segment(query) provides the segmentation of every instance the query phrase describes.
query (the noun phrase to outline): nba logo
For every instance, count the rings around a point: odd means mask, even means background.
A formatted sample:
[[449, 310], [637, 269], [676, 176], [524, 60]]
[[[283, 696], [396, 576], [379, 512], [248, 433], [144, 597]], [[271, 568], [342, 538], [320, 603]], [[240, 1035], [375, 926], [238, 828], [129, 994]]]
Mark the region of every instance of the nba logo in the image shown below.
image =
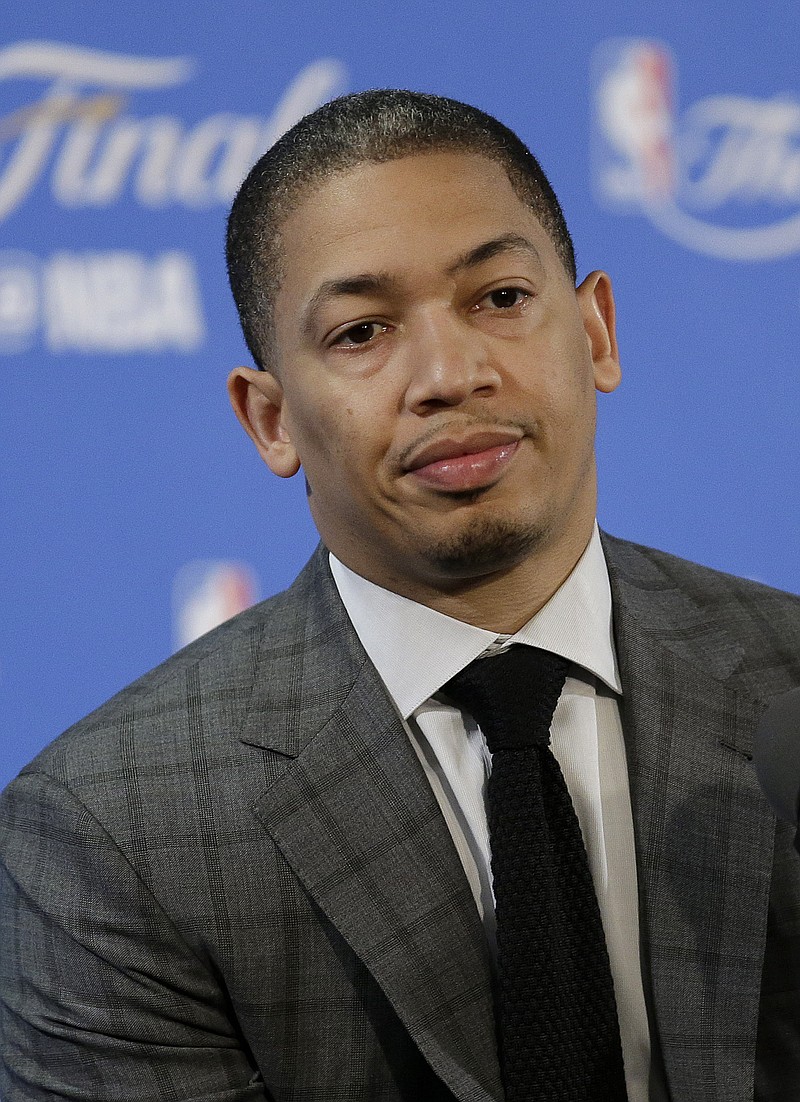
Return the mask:
[[593, 90], [594, 116], [592, 156], [595, 182], [602, 200], [610, 206], [627, 208], [653, 205], [673, 197], [676, 186], [677, 167], [675, 161], [674, 68], [670, 52], [661, 44], [645, 40], [619, 39], [604, 43], [596, 50], [593, 61]]
[[178, 571], [173, 582], [173, 633], [175, 649], [179, 649], [250, 606], [257, 600], [257, 585], [254, 573], [246, 566], [240, 563], [218, 560], [189, 562]]

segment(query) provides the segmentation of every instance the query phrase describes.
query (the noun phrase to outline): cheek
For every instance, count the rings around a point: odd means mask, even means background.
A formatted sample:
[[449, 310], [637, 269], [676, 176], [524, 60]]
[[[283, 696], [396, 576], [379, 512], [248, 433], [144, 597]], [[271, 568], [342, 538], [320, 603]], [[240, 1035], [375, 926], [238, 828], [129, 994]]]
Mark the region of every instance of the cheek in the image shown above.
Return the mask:
[[581, 415], [588, 407], [593, 408], [595, 399], [594, 372], [592, 358], [587, 346], [584, 333], [582, 329], [563, 341], [559, 349], [554, 365], [555, 370], [553, 380], [554, 393], [558, 394], [564, 407], [573, 409], [577, 415]]
[[529, 373], [526, 388], [529, 398], [531, 412], [544, 436], [549, 452], [560, 455], [559, 464], [567, 462], [570, 455], [582, 456], [584, 446], [591, 448], [594, 437], [596, 401], [592, 365], [584, 344], [573, 341], [563, 343], [556, 349], [551, 349], [548, 358], [541, 357]]
[[331, 486], [348, 484], [352, 487], [365, 479], [374, 462], [377, 446], [375, 442], [375, 416], [364, 417], [354, 404], [320, 402], [308, 409], [302, 423], [296, 426], [295, 444], [302, 464], [308, 473], [326, 481]]
[[594, 404], [594, 384], [591, 363], [586, 363], [584, 357], [557, 354], [547, 358], [540, 357], [527, 368], [523, 377], [523, 387], [530, 397], [533, 413], [545, 423], [562, 424], [584, 416], [587, 408]]

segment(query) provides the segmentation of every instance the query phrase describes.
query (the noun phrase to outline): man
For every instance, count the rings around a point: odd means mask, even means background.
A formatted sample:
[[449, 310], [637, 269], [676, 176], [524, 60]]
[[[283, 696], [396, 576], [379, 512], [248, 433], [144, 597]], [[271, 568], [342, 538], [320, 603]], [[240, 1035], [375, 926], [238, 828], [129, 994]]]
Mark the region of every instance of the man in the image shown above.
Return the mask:
[[[594, 271], [576, 287], [572, 248], [557, 200], [529, 151], [500, 123], [460, 103], [404, 92], [369, 92], [337, 100], [300, 122], [254, 167], [235, 202], [229, 226], [229, 271], [246, 338], [260, 370], [236, 369], [228, 384], [236, 413], [272, 472], [288, 478], [302, 467], [322, 545], [293, 587], [193, 644], [56, 741], [7, 790], [3, 802], [5, 1099], [501, 1100], [512, 1041], [503, 1027], [505, 937], [495, 926], [494, 882], [483, 792], [493, 767], [484, 732], [453, 690], [463, 669], [536, 647], [568, 661], [550, 735], [579, 818], [616, 996], [614, 1023], [626, 1063], [621, 1094], [602, 1083], [591, 1097], [670, 1098], [677, 1102], [800, 1099], [800, 876], [788, 832], [776, 827], [753, 776], [749, 741], [766, 700], [800, 683], [800, 600], [595, 532], [595, 391], [611, 392], [620, 380], [610, 279]], [[546, 1097], [547, 1084], [532, 1078], [528, 1098]]]

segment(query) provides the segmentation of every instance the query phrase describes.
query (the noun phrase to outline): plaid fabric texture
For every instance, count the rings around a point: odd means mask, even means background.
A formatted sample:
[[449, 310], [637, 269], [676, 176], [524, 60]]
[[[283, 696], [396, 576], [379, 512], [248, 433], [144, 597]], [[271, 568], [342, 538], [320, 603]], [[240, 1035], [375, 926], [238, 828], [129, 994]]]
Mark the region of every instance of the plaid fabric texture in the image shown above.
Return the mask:
[[[353, 635], [320, 550], [291, 589], [218, 629], [124, 691], [45, 750], [4, 793], [0, 810], [0, 1016], [3, 1102], [52, 1099], [247, 1102], [499, 1101], [502, 1097], [493, 1032], [489, 964], [480, 920], [438, 806], [375, 673]], [[777, 833], [748, 759], [749, 741], [765, 699], [800, 683], [800, 600], [617, 541], [607, 540], [623, 686], [624, 715], [639, 862], [642, 952], [657, 1038], [673, 1102], [752, 1101], [784, 1102], [800, 1097], [800, 874], [788, 831]]]

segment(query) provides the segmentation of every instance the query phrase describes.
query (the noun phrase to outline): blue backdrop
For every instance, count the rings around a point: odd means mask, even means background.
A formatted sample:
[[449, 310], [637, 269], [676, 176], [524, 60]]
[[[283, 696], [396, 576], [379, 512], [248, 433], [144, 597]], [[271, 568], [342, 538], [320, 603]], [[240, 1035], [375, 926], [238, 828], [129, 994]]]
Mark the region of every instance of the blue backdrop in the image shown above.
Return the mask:
[[60, 730], [219, 618], [288, 584], [315, 544], [300, 480], [276, 480], [263, 468], [228, 407], [224, 385], [228, 368], [247, 361], [221, 258], [226, 208], [246, 168], [294, 119], [338, 92], [393, 84], [474, 102], [514, 127], [540, 156], [562, 200], [576, 240], [581, 273], [604, 266], [615, 279], [625, 383], [600, 403], [601, 521], [610, 531], [791, 590], [800, 591], [797, 415], [800, 386], [800, 77], [796, 68], [800, 11], [795, 0], [775, 0], [766, 14], [754, 5], [709, 0], [687, 16], [680, 4], [572, 4], [568, 22], [552, 4], [354, 0], [345, 5], [234, 0], [223, 9], [216, 3], [69, 4], [42, 0], [4, 12], [0, 64], [0, 334], [3, 544], [0, 640], [0, 785]]

